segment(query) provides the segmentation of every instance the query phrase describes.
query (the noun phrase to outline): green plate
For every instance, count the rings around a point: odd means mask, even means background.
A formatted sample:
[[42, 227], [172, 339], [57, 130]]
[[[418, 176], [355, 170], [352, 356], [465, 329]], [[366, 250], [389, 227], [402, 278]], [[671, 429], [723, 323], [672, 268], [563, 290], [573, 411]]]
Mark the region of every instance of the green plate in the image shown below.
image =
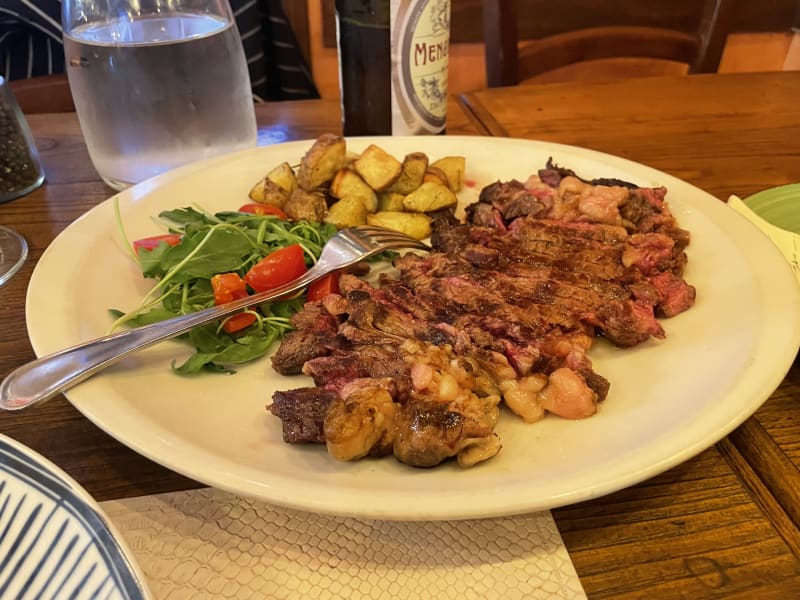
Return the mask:
[[761, 191], [748, 197], [743, 200], [746, 205], [758, 215], [766, 221], [785, 230], [800, 234], [800, 184], [789, 184]]

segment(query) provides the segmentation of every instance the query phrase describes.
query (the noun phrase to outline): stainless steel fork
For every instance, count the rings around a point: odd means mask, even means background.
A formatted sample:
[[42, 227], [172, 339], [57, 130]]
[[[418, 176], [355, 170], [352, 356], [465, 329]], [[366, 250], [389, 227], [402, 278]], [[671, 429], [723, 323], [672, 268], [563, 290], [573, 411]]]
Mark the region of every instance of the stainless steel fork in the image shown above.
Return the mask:
[[145, 326], [127, 330], [85, 342], [38, 359], [21, 366], [7, 376], [0, 385], [0, 408], [7, 410], [18, 410], [49, 399], [88, 378], [129, 354], [176, 336], [202, 324], [226, 317], [240, 310], [295, 293], [328, 273], [347, 267], [383, 251], [410, 248], [431, 251], [425, 243], [398, 232], [378, 227], [359, 226], [341, 230], [326, 243], [316, 264], [298, 279], [279, 287], [219, 306]]

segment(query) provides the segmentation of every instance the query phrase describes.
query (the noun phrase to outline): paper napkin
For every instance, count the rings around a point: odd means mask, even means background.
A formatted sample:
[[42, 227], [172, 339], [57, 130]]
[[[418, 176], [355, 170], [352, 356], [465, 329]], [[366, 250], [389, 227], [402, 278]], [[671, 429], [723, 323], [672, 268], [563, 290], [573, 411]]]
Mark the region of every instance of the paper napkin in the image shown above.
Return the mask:
[[280, 508], [211, 488], [104, 502], [101, 507], [126, 540], [143, 572], [156, 599], [174, 600], [211, 598], [418, 599], [581, 599], [586, 597], [549, 511], [516, 517], [464, 521], [400, 522], [334, 517]]

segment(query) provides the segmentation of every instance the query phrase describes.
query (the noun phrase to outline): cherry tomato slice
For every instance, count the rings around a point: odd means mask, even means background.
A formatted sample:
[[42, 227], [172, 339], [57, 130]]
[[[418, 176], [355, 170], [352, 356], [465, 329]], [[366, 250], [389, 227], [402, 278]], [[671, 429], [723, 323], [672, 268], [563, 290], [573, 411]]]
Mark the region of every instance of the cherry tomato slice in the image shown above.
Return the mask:
[[171, 246], [176, 246], [182, 241], [182, 234], [164, 234], [136, 240], [133, 243], [134, 250], [137, 254], [143, 249], [151, 251], [159, 246], [163, 242]]
[[215, 304], [220, 305], [242, 298], [248, 295], [245, 282], [238, 274], [233, 272], [214, 275], [211, 279], [211, 283], [214, 296]]
[[249, 203], [239, 207], [239, 212], [251, 213], [261, 215], [273, 215], [278, 217], [281, 219], [289, 219], [285, 212], [278, 207], [273, 205], [258, 203]]
[[223, 324], [223, 328], [229, 335], [242, 330], [253, 324], [257, 320], [256, 315], [249, 312], [245, 312], [232, 315], [225, 320]]
[[[211, 280], [212, 289], [214, 294], [215, 305], [219, 305], [248, 296], [245, 281], [236, 273], [224, 273], [213, 276]], [[256, 316], [251, 313], [239, 313], [231, 316], [226, 319], [223, 324], [223, 329], [230, 334], [241, 330], [249, 326], [256, 321]]]
[[338, 285], [339, 277], [339, 272], [333, 272], [312, 283], [309, 287], [307, 293], [307, 300], [309, 301], [320, 300], [332, 293], [338, 294], [340, 290]]
[[246, 273], [245, 280], [254, 291], [259, 292], [269, 290], [289, 282], [304, 274], [307, 269], [305, 263], [303, 249], [298, 243], [275, 251], [263, 258]]

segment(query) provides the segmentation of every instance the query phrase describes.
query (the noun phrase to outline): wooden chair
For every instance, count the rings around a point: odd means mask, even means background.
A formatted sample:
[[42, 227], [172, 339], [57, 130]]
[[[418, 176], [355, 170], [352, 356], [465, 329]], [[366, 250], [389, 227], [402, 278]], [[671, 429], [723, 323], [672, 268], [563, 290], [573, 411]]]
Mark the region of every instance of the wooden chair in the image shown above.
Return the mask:
[[[561, 32], [534, 40], [519, 40], [517, 15], [527, 4], [521, 0], [483, 0], [483, 28], [486, 57], [487, 85], [491, 87], [515, 85], [527, 80], [547, 78], [546, 74], [565, 69], [574, 74], [562, 78], [601, 79], [604, 75], [589, 63], [584, 65], [583, 75], [577, 75], [570, 67], [577, 64], [606, 59], [622, 59], [617, 61], [625, 75], [636, 74], [636, 68], [626, 68], [625, 61], [633, 59], [684, 64], [684, 72], [693, 73], [715, 72], [718, 68], [726, 40], [733, 0], [697, 0], [701, 9], [698, 31], [690, 32], [659, 27], [630, 25], [589, 27], [573, 31]], [[557, 11], [570, 10], [564, 3], [550, 1], [544, 6], [537, 2], [538, 10]], [[638, 74], [653, 74], [643, 71]]]
[[10, 86], [18, 103], [24, 114], [31, 114], [53, 112], [74, 112], [75, 108], [73, 102], [66, 75], [58, 74], [11, 81]]

